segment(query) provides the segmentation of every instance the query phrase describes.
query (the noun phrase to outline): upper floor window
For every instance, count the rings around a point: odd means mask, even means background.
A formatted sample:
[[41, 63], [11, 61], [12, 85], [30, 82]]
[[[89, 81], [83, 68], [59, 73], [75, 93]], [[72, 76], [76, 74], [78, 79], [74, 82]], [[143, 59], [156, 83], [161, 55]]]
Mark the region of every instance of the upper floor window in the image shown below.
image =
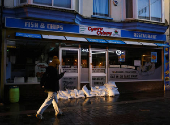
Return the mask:
[[35, 4], [39, 4], [51, 6], [62, 7], [67, 8], [71, 8], [71, 0], [33, 0], [34, 5]]
[[141, 19], [145, 19], [149, 20], [158, 21], [160, 22], [162, 19], [161, 15], [162, 11], [162, 0], [138, 0], [138, 18]]
[[26, 0], [20, 0], [20, 3], [26, 3], [28, 1]]
[[155, 21], [162, 22], [162, 15], [163, 17], [162, 8], [163, 10], [162, 5], [162, 0], [126, 0], [126, 18], [132, 18], [143, 19]]
[[109, 16], [109, 0], [93, 0], [93, 15], [105, 16]]

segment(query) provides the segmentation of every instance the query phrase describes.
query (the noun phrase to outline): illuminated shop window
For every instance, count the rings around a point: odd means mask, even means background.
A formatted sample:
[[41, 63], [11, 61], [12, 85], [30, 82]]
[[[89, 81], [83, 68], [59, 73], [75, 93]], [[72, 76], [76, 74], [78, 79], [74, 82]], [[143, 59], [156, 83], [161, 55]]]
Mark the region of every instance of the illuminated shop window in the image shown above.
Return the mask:
[[[145, 80], [158, 79], [162, 79], [162, 60], [161, 49], [151, 49], [133, 48], [126, 48], [128, 49], [120, 50], [122, 49], [117, 49], [109, 50], [109, 68], [108, 70], [109, 74], [109, 78], [108, 76], [109, 81], [113, 81], [118, 80], [118, 81], [127, 80]], [[116, 53], [116, 51], [121, 52], [119, 51], [123, 52], [123, 55], [118, 53]], [[121, 57], [121, 61], [120, 59]]]

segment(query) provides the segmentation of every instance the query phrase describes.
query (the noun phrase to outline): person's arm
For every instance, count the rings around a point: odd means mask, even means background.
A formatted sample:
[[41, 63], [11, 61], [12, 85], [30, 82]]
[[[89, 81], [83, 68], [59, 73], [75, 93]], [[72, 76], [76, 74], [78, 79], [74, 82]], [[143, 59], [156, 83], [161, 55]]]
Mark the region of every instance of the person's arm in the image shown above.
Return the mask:
[[62, 72], [62, 73], [58, 75], [58, 80], [62, 78], [64, 75], [66, 71]]

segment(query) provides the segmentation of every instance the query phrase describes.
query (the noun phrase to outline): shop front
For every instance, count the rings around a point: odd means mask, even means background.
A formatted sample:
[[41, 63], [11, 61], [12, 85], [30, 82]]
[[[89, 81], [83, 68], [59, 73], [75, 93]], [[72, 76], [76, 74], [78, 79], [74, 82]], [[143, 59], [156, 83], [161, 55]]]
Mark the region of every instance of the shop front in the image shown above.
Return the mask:
[[69, 24], [48, 22], [11, 18], [6, 18], [5, 24], [6, 28], [5, 30], [4, 28], [5, 36], [3, 47], [4, 47], [3, 68], [5, 72], [2, 76], [4, 84], [4, 91], [7, 91], [9, 86], [19, 86], [20, 90], [20, 95], [23, 99], [27, 96], [37, 97], [41, 90], [39, 84], [41, 76], [45, 71], [46, 66], [47, 67], [53, 56], [58, 56], [59, 60], [60, 60], [59, 73], [66, 71], [65, 76], [60, 81], [60, 90], [81, 89], [85, 84], [89, 89], [94, 86], [101, 86], [112, 81], [116, 83], [120, 93], [124, 93], [141, 91], [152, 90], [164, 90], [165, 85], [169, 85], [169, 82], [165, 76], [169, 78], [169, 60], [170, 59], [165, 57], [169, 50], [169, 45], [165, 44], [166, 38], [164, 34], [149, 33], [110, 28], [93, 26], [89, 26]]

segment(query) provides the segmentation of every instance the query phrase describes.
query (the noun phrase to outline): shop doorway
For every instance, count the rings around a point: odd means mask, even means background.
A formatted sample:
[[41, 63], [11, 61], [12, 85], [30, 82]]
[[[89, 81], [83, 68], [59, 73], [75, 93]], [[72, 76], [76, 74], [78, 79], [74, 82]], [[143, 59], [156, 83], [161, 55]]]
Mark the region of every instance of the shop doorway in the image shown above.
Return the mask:
[[60, 56], [59, 57], [60, 63], [61, 61], [59, 68], [59, 73], [64, 72], [62, 71], [66, 71], [65, 75], [64, 76], [60, 81], [60, 90], [65, 90], [70, 89], [68, 90], [78, 89], [80, 84], [79, 69], [80, 64], [79, 57], [79, 49], [73, 48], [60, 48], [59, 53]]
[[101, 86], [105, 84], [106, 82], [107, 84], [107, 64], [108, 64], [107, 60], [108, 54], [107, 55], [107, 50], [100, 50], [90, 49], [90, 65], [91, 63], [90, 68], [90, 79], [91, 87], [97, 86]]

